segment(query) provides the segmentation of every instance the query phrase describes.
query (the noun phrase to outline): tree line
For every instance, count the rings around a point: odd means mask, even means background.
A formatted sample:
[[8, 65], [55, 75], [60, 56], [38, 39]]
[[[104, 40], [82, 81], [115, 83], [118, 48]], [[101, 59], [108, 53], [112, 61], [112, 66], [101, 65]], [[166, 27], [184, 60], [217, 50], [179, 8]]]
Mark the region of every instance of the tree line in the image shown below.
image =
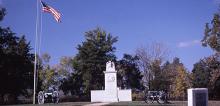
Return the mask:
[[[168, 98], [175, 100], [186, 100], [187, 96], [187, 88], [197, 87], [200, 88], [205, 87], [209, 89], [209, 95], [210, 99], [220, 99], [220, 55], [219, 53], [220, 49], [219, 30], [220, 23], [218, 14], [215, 14], [210, 26], [207, 22], [205, 26], [204, 37], [202, 41], [203, 46], [210, 46], [215, 52], [213, 55], [203, 58], [194, 64], [193, 70], [187, 70], [184, 65], [178, 57], [175, 57], [169, 62], [169, 49], [161, 43], [154, 42], [145, 46], [137, 48], [133, 55], [125, 53], [121, 59], [117, 59], [115, 54], [116, 48], [114, 44], [118, 41], [118, 37], [112, 35], [101, 28], [96, 28], [92, 30], [85, 32], [85, 40], [75, 48], [78, 50], [77, 55], [70, 57], [62, 57], [57, 65], [51, 66], [49, 62], [51, 58], [49, 54], [44, 54], [40, 56], [37, 56], [38, 62], [37, 91], [44, 90], [52, 87], [63, 91], [65, 95], [73, 96], [81, 100], [89, 100], [90, 96], [90, 90], [104, 89], [104, 79], [105, 63], [110, 60], [116, 63], [117, 77], [117, 85], [122, 89], [130, 89], [134, 92], [138, 91], [143, 93], [152, 90], [162, 90], [168, 93]], [[0, 104], [13, 103], [17, 103], [19, 97], [32, 98], [33, 90], [33, 74], [34, 56], [31, 52], [32, 49], [29, 42], [26, 40], [25, 36], [18, 37], [9, 27], [0, 26]], [[1, 22], [6, 14], [6, 9], [2, 8], [0, 10], [0, 20]]]

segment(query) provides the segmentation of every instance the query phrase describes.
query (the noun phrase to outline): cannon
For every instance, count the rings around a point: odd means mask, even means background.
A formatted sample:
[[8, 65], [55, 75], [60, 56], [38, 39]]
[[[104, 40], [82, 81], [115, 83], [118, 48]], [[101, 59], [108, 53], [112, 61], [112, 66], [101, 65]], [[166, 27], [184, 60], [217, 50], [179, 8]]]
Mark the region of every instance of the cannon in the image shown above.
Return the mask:
[[147, 91], [149, 92], [145, 93], [145, 98], [144, 99], [146, 100], [143, 100], [147, 103], [153, 103], [155, 101], [160, 104], [167, 103], [167, 96], [165, 92], [163, 91]]
[[52, 90], [54, 89], [50, 89], [46, 91], [39, 91], [38, 95], [37, 99], [38, 97], [38, 104], [45, 104], [43, 103], [47, 100], [50, 100], [54, 103], [58, 103], [59, 101], [59, 95], [58, 91]]

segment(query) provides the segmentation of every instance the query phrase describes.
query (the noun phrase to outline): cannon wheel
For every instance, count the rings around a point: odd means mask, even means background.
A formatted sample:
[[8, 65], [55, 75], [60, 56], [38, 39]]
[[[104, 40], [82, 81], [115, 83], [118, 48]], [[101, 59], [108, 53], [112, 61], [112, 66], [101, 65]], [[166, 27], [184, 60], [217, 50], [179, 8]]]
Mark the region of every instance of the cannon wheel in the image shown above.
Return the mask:
[[43, 91], [40, 91], [38, 94], [38, 104], [44, 104], [44, 95]]
[[58, 103], [59, 101], [59, 95], [58, 91], [54, 91], [52, 95], [52, 99], [53, 103]]
[[157, 102], [160, 104], [164, 104], [165, 102], [165, 95], [161, 95], [163, 96], [158, 97]]
[[165, 101], [159, 98], [158, 98], [157, 102], [160, 104], [164, 104], [165, 102]]
[[148, 103], [153, 103], [154, 102], [154, 98], [153, 98], [148, 95], [146, 95], [144, 99], [145, 102]]
[[147, 104], [148, 102], [148, 98], [149, 97], [145, 96], [144, 100]]

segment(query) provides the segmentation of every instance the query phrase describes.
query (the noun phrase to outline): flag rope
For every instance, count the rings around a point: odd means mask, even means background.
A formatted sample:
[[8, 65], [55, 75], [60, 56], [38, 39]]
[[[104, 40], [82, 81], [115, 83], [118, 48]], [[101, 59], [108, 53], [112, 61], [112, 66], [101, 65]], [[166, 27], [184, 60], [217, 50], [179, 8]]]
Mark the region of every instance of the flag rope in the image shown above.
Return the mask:
[[[42, 37], [42, 20], [43, 22], [42, 17], [42, 12], [40, 12], [40, 27], [39, 40], [39, 44], [38, 51], [38, 55], [41, 56], [41, 51]], [[39, 62], [38, 61], [38, 63], [39, 63]]]

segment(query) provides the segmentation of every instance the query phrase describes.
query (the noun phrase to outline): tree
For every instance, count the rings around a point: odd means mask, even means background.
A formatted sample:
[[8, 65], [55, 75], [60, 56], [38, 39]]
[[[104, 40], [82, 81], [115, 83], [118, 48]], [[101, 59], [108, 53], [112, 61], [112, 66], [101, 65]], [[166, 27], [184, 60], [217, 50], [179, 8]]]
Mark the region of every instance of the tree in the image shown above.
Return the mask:
[[[14, 102], [14, 101], [18, 95], [24, 95], [28, 96], [27, 89], [32, 89], [33, 87], [33, 54], [29, 52], [31, 51], [30, 43], [26, 41], [25, 37], [24, 36], [20, 37], [17, 37], [16, 34], [11, 31], [10, 28], [6, 28], [0, 27], [0, 86], [1, 84], [0, 91], [0, 98], [8, 97], [5, 95], [9, 95], [11, 97], [8, 99], [12, 99], [13, 100], [8, 102]], [[1, 8], [0, 13], [0, 20], [2, 20], [5, 14], [5, 10]], [[0, 104], [8, 101], [0, 101], [1, 102]]]
[[85, 35], [86, 41], [82, 42], [82, 44], [77, 46], [78, 52], [79, 53], [75, 56], [74, 61], [74, 67], [75, 71], [72, 76], [69, 80], [68, 82], [72, 82], [73, 83], [72, 85], [76, 84], [77, 86], [80, 85], [76, 82], [80, 79], [83, 83], [80, 82], [81, 85], [79, 87], [83, 93], [89, 96], [90, 92], [90, 90], [95, 89], [102, 89], [104, 85], [104, 74], [106, 62], [110, 60], [115, 61], [116, 59], [114, 52], [117, 49], [112, 45], [117, 41], [117, 37], [113, 37], [111, 34], [107, 33], [103, 30], [101, 28], [97, 28], [94, 30], [92, 30], [85, 33]]
[[214, 99], [218, 99], [220, 98], [220, 94], [219, 90], [220, 86], [220, 73], [219, 68], [220, 70], [219, 54], [215, 54], [200, 60], [200, 61], [195, 64], [192, 72], [193, 78], [193, 87], [204, 88], [208, 88], [209, 90], [209, 98]]
[[62, 75], [63, 78], [67, 78], [70, 77], [73, 72], [75, 72], [74, 68], [73, 67], [73, 59], [75, 58], [65, 56], [61, 58], [60, 61], [59, 65], [57, 67], [58, 72]]
[[139, 60], [137, 56], [133, 56], [128, 54], [124, 54], [123, 58], [119, 61], [118, 62], [117, 66], [118, 70], [118, 75], [117, 73], [118, 79], [117, 78], [118, 82], [118, 85], [123, 88], [127, 88], [136, 89], [142, 90], [143, 88], [141, 81], [142, 80], [142, 76], [138, 66], [138, 60]]
[[[74, 69], [78, 69], [78, 65], [79, 66], [77, 61], [75, 57], [72, 59], [70, 59], [72, 60], [66, 63], [70, 65], [68, 67], [70, 68], [71, 66], [71, 70], [73, 70], [70, 76], [65, 78], [64, 79], [62, 82], [61, 87], [60, 85], [60, 89], [62, 89], [64, 93], [64, 94], [68, 94], [71, 93], [73, 95], [77, 96], [81, 96], [83, 94], [82, 89], [81, 91], [83, 85], [81, 84], [83, 83], [82, 76], [81, 72], [80, 72]], [[63, 64], [62, 61], [61, 63]]]
[[208, 86], [209, 86], [208, 88], [212, 91], [208, 94], [210, 94], [210, 98], [216, 99], [220, 99], [220, 90], [219, 92], [220, 88], [220, 64], [219, 57], [220, 59], [220, 54], [216, 54], [214, 55], [210, 57], [209, 56], [208, 67], [209, 67], [211, 71], [210, 72], [209, 82]]
[[149, 82], [151, 86], [150, 86], [149, 90], [162, 90], [161, 86], [163, 82], [163, 79], [161, 67], [160, 68], [161, 62], [159, 60], [155, 60], [155, 61], [151, 63], [151, 69], [150, 67], [152, 74], [153, 75], [149, 78], [151, 79]]
[[4, 8], [0, 8], [0, 20], [1, 22], [6, 14], [6, 9]]
[[172, 79], [174, 76], [172, 75], [170, 69], [171, 71], [171, 65], [168, 61], [162, 65], [160, 61], [156, 60], [151, 64], [152, 75], [150, 82], [150, 84], [151, 86], [149, 90], [156, 90], [160, 91], [159, 90], [168, 92], [170, 88], [169, 88], [172, 83]]
[[47, 88], [51, 85], [52, 79], [53, 74], [54, 76], [54, 70], [51, 70], [49, 63], [50, 59], [51, 58], [49, 54], [46, 53], [44, 54], [40, 57], [38, 55], [38, 58], [37, 58], [39, 62], [38, 65], [38, 90], [44, 90], [49, 89]]
[[170, 87], [173, 83], [173, 81], [175, 77], [175, 75], [173, 71], [173, 64], [168, 61], [166, 61], [161, 67], [162, 73], [161, 74], [163, 78], [161, 79], [164, 83], [163, 84], [163, 88], [162, 86], [163, 90], [165, 90], [168, 94], [170, 91]]
[[210, 29], [209, 23], [206, 23], [205, 25], [204, 36], [201, 42], [203, 43], [201, 44], [205, 47], [208, 45], [210, 45], [208, 46], [217, 52], [220, 52], [220, 28], [219, 30], [220, 25], [219, 14], [214, 14], [213, 20], [211, 22], [211, 27]]
[[[163, 64], [161, 64], [161, 62], [157, 60], [152, 63], [151, 68], [152, 72], [152, 76], [150, 82], [151, 85], [150, 90], [162, 90], [169, 94], [168, 95], [169, 99], [177, 99], [184, 98], [186, 93], [186, 87], [187, 89], [190, 85], [191, 80], [190, 79], [190, 75], [186, 70], [184, 67], [184, 65], [180, 62], [179, 58], [175, 57], [171, 63], [168, 61], [167, 61]], [[182, 94], [184, 94], [183, 96], [179, 96]]]
[[177, 65], [177, 70], [178, 74], [175, 80], [175, 87], [174, 94], [176, 98], [181, 99], [182, 99], [182, 100], [186, 98], [188, 85], [187, 84], [187, 73], [185, 68], [181, 65], [179, 65], [178, 67]]
[[58, 89], [63, 81], [63, 80], [69, 78], [72, 72], [73, 72], [72, 67], [72, 58], [68, 57], [62, 57], [59, 64], [56, 65], [52, 67], [49, 64], [50, 59], [50, 55], [46, 53], [42, 55], [40, 59], [39, 57], [40, 64], [39, 65], [39, 82], [38, 84], [40, 88], [38, 89], [41, 90], [46, 90], [51, 87]]
[[195, 63], [192, 71], [193, 77], [193, 82], [192, 80], [193, 84], [193, 87], [198, 88], [204, 88], [208, 87], [210, 72], [211, 71], [210, 68], [207, 67], [207, 65], [204, 60], [201, 60], [197, 63]]
[[144, 85], [149, 89], [151, 89], [150, 81], [152, 80], [153, 76], [153, 72], [152, 68], [156, 68], [151, 66], [154, 66], [155, 64], [153, 63], [158, 62], [159, 62], [161, 66], [161, 62], [162, 64], [163, 62], [167, 58], [169, 53], [167, 48], [163, 45], [165, 44], [159, 43], [153, 43], [150, 45], [145, 46], [147, 47], [143, 47], [137, 48], [136, 53], [136, 54], [139, 58], [139, 67], [143, 72], [143, 80], [145, 84]]
[[[194, 75], [193, 80], [195, 80], [194, 86], [207, 86], [211, 92], [210, 97], [213, 98], [220, 98], [220, 92], [218, 92], [220, 87], [219, 88], [220, 72], [220, 62], [219, 58], [220, 48], [220, 28], [219, 30], [220, 24], [220, 19], [219, 13], [215, 13], [212, 20], [210, 23], [206, 23], [205, 25], [204, 36], [202, 40], [201, 39], [202, 45], [202, 46], [206, 47], [208, 46], [216, 52], [215, 54], [206, 58], [201, 60], [197, 65], [197, 67], [194, 67]], [[205, 79], [205, 81], [199, 81], [199, 79]], [[201, 72], [198, 71], [199, 67], [201, 70]], [[197, 78], [195, 75], [198, 74]], [[204, 72], [206, 73], [201, 73]], [[213, 97], [216, 96], [218, 97]], [[210, 24], [212, 25], [209, 25]], [[204, 62], [201, 62], [202, 61]]]

